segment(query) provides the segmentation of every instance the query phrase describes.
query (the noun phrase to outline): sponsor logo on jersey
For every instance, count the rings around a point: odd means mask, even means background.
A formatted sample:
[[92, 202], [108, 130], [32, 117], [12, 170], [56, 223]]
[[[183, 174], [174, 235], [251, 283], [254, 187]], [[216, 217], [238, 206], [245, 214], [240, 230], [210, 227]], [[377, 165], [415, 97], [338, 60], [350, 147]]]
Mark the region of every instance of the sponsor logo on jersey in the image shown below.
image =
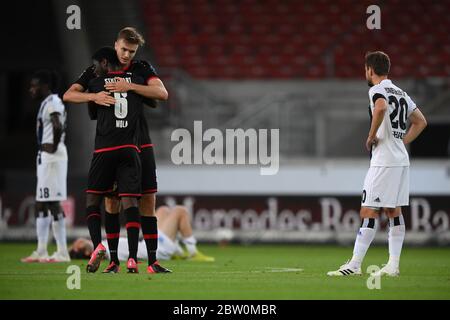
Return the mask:
[[393, 131], [392, 133], [394, 138], [401, 139], [403, 139], [405, 135], [405, 133], [396, 131]]
[[124, 128], [128, 127], [128, 121], [126, 120], [116, 120], [116, 128]]

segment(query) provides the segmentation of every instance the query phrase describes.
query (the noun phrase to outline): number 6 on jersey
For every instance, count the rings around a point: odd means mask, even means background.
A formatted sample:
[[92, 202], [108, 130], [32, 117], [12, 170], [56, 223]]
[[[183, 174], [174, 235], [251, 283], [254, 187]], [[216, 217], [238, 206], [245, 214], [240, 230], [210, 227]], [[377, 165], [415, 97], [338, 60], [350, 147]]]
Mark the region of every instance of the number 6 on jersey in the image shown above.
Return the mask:
[[114, 111], [115, 116], [119, 119], [123, 119], [127, 117], [128, 111], [128, 102], [126, 98], [127, 97], [127, 93], [126, 92], [120, 93], [117, 92], [113, 94], [116, 101]]

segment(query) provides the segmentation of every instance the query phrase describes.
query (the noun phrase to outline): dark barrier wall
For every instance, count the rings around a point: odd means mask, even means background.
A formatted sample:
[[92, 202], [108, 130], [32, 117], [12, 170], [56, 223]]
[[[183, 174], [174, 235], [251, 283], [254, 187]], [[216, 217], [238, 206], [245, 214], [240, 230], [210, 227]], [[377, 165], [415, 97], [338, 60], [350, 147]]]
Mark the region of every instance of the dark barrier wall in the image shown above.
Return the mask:
[[[337, 196], [333, 195], [319, 196], [272, 196], [268, 195], [252, 196], [238, 196], [190, 195], [180, 196], [158, 195], [158, 205], [172, 205], [180, 204], [188, 207], [194, 229], [201, 234], [204, 240], [213, 240], [223, 236], [229, 240], [283, 242], [334, 242], [339, 240], [342, 234], [353, 236], [360, 224], [359, 212], [360, 196]], [[429, 196], [413, 195], [410, 200], [410, 206], [404, 208], [403, 213], [411, 242], [422, 244], [432, 242], [449, 243], [450, 223], [450, 200], [448, 196]], [[3, 193], [1, 197], [1, 222], [4, 238], [6, 230], [18, 227], [32, 228], [34, 221], [34, 198], [33, 194]], [[71, 194], [64, 204], [69, 227], [84, 227], [84, 194], [80, 192]], [[379, 226], [381, 231], [387, 230], [387, 222], [384, 215]]]

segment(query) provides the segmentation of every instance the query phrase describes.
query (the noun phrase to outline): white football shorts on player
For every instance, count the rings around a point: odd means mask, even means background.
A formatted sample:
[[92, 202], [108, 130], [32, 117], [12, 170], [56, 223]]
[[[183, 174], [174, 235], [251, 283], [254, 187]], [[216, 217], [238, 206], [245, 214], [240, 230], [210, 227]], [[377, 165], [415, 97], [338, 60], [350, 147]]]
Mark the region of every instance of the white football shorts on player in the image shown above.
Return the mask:
[[361, 206], [381, 208], [381, 207], [392, 208], [409, 205], [409, 166], [383, 167], [374, 166], [369, 168], [364, 183]]
[[178, 251], [178, 246], [176, 242], [175, 242], [170, 238], [163, 232], [160, 230], [158, 230], [158, 240], [157, 259], [160, 260], [170, 260], [173, 255]]
[[[176, 243], [166, 235], [162, 231], [158, 230], [158, 239], [157, 260], [170, 260], [174, 254], [178, 251], [178, 247]], [[121, 261], [127, 261], [128, 257], [129, 257], [128, 242], [127, 238], [120, 236], [118, 246], [118, 259]], [[141, 240], [138, 244], [137, 258], [141, 260], [145, 260], [148, 258], [145, 241]], [[102, 243], [109, 251], [107, 241], [103, 241]]]
[[53, 201], [63, 201], [67, 199], [67, 172], [68, 160], [60, 160], [48, 162], [41, 158], [39, 162], [39, 156], [38, 155], [37, 164], [37, 178], [36, 201], [40, 202]]

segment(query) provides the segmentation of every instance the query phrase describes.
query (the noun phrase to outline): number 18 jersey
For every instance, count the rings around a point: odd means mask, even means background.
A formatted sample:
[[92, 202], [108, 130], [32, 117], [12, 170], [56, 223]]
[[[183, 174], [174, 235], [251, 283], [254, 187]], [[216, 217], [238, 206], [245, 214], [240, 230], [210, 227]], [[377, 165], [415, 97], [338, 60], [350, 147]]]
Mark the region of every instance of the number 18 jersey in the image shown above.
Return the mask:
[[411, 98], [400, 88], [393, 84], [391, 80], [386, 79], [370, 88], [369, 93], [370, 105], [369, 110], [370, 118], [372, 118], [375, 102], [378, 98], [385, 99], [388, 107], [383, 120], [376, 134], [379, 140], [377, 145], [372, 147], [371, 161], [369, 166], [374, 167], [380, 166], [384, 167], [409, 166], [409, 158], [408, 153], [403, 142], [403, 138], [407, 130], [407, 119], [417, 107]]
[[[131, 91], [121, 93], [110, 93], [116, 100], [115, 105], [107, 106], [94, 105], [97, 109], [97, 122], [95, 142], [95, 148], [96, 152], [123, 147], [133, 147], [138, 149], [140, 145], [140, 123], [143, 110], [143, 102], [141, 96]], [[103, 86], [109, 82], [114, 82], [116, 77], [124, 78], [126, 81], [139, 84], [143, 84], [144, 80], [140, 77], [136, 77], [125, 72], [118, 73], [109, 73], [107, 76], [95, 78], [89, 81], [88, 90], [94, 93], [107, 90]]]

